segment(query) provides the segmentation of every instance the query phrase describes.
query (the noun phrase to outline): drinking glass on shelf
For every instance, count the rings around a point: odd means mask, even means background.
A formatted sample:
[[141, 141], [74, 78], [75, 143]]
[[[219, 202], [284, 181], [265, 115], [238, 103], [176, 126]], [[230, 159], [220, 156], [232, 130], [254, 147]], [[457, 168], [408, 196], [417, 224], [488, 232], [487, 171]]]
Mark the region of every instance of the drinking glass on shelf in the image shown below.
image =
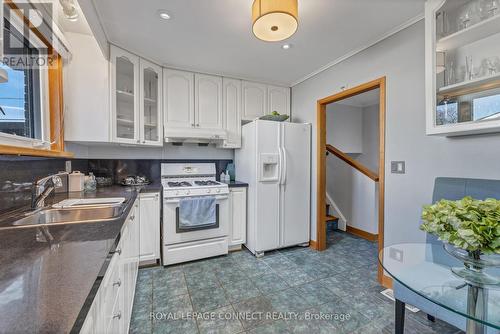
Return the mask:
[[486, 4], [486, 10], [488, 13], [490, 18], [491, 17], [497, 15], [499, 11], [500, 7], [500, 1], [498, 0], [488, 0]]
[[452, 60], [446, 67], [446, 74], [445, 85], [451, 85], [456, 83], [455, 70], [454, 63]]
[[466, 29], [470, 27], [472, 25], [480, 21], [480, 5], [478, 1], [473, 1], [463, 6], [461, 13], [458, 18], [459, 23], [458, 21], [459, 30]]

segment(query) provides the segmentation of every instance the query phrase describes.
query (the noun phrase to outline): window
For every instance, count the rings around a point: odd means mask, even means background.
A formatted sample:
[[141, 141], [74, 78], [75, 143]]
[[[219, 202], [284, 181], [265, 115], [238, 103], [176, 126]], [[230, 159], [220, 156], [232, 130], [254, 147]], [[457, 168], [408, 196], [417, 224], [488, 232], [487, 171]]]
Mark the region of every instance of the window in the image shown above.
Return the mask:
[[[0, 64], [0, 68], [6, 70], [9, 80], [4, 83], [0, 83], [0, 131], [4, 134], [17, 136], [34, 139], [43, 140], [43, 131], [42, 108], [40, 98], [40, 90], [41, 85], [40, 70], [35, 68], [11, 68], [4, 64]], [[9, 34], [11, 40], [17, 42], [25, 48], [26, 54], [35, 55], [39, 52], [34, 46], [30, 45], [29, 41], [21, 35], [17, 29], [4, 20], [4, 35]]]

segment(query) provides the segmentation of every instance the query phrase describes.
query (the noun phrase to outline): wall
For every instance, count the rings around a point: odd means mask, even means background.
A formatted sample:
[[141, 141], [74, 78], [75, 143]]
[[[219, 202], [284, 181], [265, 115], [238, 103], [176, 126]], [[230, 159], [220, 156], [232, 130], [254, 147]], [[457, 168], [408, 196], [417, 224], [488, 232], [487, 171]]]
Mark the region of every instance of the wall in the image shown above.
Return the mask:
[[376, 172], [378, 171], [379, 161], [379, 104], [362, 108], [362, 144], [363, 150], [357, 159], [367, 167]]
[[363, 136], [362, 131], [362, 108], [358, 107], [345, 105], [338, 103], [334, 103], [327, 106], [327, 143], [331, 144], [340, 150], [345, 153], [361, 153], [363, 144], [362, 139]]
[[[341, 86], [352, 87], [383, 76], [387, 78], [386, 154], [385, 229], [385, 245], [408, 241], [425, 241], [425, 234], [418, 228], [422, 204], [431, 202], [434, 179], [438, 176], [449, 176], [500, 179], [500, 157], [498, 153], [500, 145], [500, 138], [499, 134], [453, 138], [425, 136], [424, 29], [424, 25], [422, 20], [408, 28], [292, 88], [292, 109], [293, 121], [316, 123], [316, 100], [339, 92]], [[313, 141], [311, 204], [311, 237], [316, 239], [316, 143]], [[390, 160], [405, 160], [407, 169], [406, 174], [390, 174]], [[316, 128], [313, 127], [312, 141], [316, 140]]]

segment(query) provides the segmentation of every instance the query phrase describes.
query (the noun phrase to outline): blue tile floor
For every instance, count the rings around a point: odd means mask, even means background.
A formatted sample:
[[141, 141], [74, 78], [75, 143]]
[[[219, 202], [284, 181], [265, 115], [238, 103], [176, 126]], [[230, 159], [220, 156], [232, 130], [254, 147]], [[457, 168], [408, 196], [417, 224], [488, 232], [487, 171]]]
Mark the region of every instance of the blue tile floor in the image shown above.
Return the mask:
[[[393, 333], [394, 303], [378, 293], [384, 289], [377, 282], [377, 245], [345, 233], [336, 231], [328, 236], [328, 249], [322, 253], [306, 248], [297, 247], [266, 253], [262, 259], [257, 259], [246, 249], [225, 256], [192, 262], [175, 266], [140, 269], [130, 328], [130, 333], [250, 333], [254, 334], [267, 333]], [[428, 321], [425, 314], [406, 312], [405, 333], [461, 333], [457, 329], [437, 320], [433, 323]]]

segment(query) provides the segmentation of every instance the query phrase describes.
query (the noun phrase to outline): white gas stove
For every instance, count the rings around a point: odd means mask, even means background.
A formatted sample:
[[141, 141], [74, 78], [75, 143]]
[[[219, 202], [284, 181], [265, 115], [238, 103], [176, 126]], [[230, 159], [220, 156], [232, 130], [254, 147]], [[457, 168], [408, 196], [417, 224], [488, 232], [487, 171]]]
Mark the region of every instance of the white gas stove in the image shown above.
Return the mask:
[[[161, 167], [161, 175], [164, 192], [163, 229], [163, 264], [166, 265], [189, 261], [228, 253], [228, 227], [229, 217], [228, 198], [229, 190], [228, 185], [216, 181], [216, 169], [214, 163], [163, 163]], [[185, 216], [186, 212], [181, 212], [181, 202], [188, 199], [192, 200], [203, 199], [215, 202], [215, 221], [211, 224], [203, 224], [184, 227], [180, 216]], [[210, 215], [207, 213], [198, 220], [202, 221]]]

